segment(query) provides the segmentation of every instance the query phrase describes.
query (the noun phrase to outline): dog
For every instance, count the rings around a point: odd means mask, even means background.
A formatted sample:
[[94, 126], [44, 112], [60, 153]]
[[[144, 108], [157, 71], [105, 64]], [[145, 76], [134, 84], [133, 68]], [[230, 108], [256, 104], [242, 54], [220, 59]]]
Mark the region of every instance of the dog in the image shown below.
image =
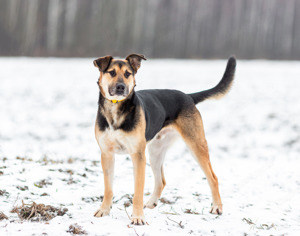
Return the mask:
[[183, 139], [206, 175], [212, 194], [212, 204], [210, 213], [217, 214], [222, 214], [222, 201], [219, 193], [218, 180], [212, 169], [201, 116], [195, 105], [207, 99], [221, 97], [229, 91], [234, 79], [236, 60], [233, 56], [229, 58], [225, 72], [221, 80], [214, 88], [190, 94], [175, 90], [159, 89], [135, 91], [136, 82], [135, 77], [141, 65], [141, 61], [146, 59], [142, 54], [131, 54], [124, 60], [117, 60], [110, 56], [101, 57], [93, 61], [95, 67], [99, 68], [100, 76], [97, 82], [100, 90], [99, 95], [97, 116], [95, 126], [95, 136], [101, 151], [101, 161], [104, 177], [104, 197], [100, 208], [95, 212], [94, 216], [101, 217], [109, 214], [112, 204], [113, 192], [114, 154], [130, 154], [133, 163], [134, 173], [134, 186], [133, 211], [131, 217], [131, 223], [137, 225], [145, 224], [143, 195], [144, 195], [145, 170], [146, 162], [145, 150], [147, 144], [150, 157], [150, 162], [155, 180], [154, 192], [144, 207], [153, 208], [157, 205], [163, 189], [166, 184], [163, 168], [163, 162], [167, 150], [174, 141], [178, 133]]

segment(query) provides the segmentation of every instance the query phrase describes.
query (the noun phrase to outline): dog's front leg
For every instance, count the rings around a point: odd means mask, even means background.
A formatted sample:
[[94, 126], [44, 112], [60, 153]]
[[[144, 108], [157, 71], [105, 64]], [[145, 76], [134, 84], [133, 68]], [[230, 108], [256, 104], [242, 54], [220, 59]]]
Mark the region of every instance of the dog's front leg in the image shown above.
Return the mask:
[[95, 212], [94, 216], [99, 217], [101, 217], [109, 214], [112, 205], [113, 191], [113, 187], [114, 167], [114, 155], [111, 153], [101, 153], [101, 163], [103, 171], [104, 177], [104, 183], [105, 187], [104, 192], [104, 197], [100, 208]]
[[145, 224], [145, 219], [143, 211], [143, 199], [144, 191], [145, 173], [146, 159], [145, 154], [145, 150], [141, 150], [141, 151], [132, 155], [131, 155], [133, 163], [134, 171], [134, 179], [135, 183], [134, 188], [133, 207], [133, 211], [131, 219], [131, 223], [137, 225]]

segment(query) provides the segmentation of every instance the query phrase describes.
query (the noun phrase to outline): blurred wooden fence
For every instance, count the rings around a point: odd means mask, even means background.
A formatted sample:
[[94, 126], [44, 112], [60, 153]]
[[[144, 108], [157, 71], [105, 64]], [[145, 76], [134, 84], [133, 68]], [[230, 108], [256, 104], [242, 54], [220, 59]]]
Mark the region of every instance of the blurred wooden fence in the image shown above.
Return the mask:
[[0, 55], [53, 56], [99, 56], [108, 54], [124, 56], [132, 52], [144, 53], [147, 57], [202, 58], [225, 58], [232, 54], [236, 54], [239, 58], [300, 59], [300, 0], [294, 0], [0, 0]]

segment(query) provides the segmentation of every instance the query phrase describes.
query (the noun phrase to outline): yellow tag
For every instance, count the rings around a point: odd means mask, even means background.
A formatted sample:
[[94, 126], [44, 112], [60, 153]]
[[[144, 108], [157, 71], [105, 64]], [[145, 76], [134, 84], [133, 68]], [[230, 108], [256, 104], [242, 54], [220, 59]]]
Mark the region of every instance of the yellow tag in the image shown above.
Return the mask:
[[111, 99], [112, 103], [117, 103], [117, 100], [112, 100]]

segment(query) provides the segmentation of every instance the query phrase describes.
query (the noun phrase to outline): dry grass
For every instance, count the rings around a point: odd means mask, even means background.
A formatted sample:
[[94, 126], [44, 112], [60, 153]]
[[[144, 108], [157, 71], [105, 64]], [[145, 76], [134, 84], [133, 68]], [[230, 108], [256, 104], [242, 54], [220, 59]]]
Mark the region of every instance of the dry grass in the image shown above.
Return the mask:
[[252, 219], [248, 218], [244, 218], [241, 220], [245, 222], [250, 225], [251, 225], [251, 228], [253, 228], [265, 230], [270, 230], [272, 228], [276, 228], [276, 225], [273, 223], [269, 225], [267, 224], [257, 224], [252, 221]]
[[191, 214], [199, 215], [200, 213], [192, 210], [190, 209], [186, 209], [185, 208], [184, 213]]
[[5, 219], [9, 219], [8, 218], [4, 213], [0, 211], [0, 221]]
[[34, 185], [35, 186], [39, 188], [42, 188], [49, 185], [53, 185], [51, 184], [53, 183], [48, 180], [44, 179], [38, 182], [35, 182]]
[[13, 208], [11, 211], [13, 213], [17, 213], [19, 217], [21, 220], [40, 221], [48, 221], [52, 219], [57, 216], [63, 216], [68, 210], [67, 208], [61, 209], [53, 207], [53, 206], [41, 204], [37, 204], [34, 202], [31, 204], [25, 204], [22, 200], [22, 206], [18, 206]]
[[31, 161], [29, 162], [33, 161], [32, 158], [22, 157], [17, 156], [16, 159], [18, 160], [27, 161]]
[[86, 231], [83, 230], [82, 227], [77, 224], [74, 224], [69, 226], [69, 230], [67, 231], [68, 233], [77, 234], [87, 234]]
[[87, 203], [96, 202], [102, 202], [103, 200], [103, 195], [99, 197], [95, 196], [96, 197], [82, 197], [81, 200]]
[[17, 186], [16, 188], [22, 191], [24, 191], [28, 190], [28, 186]]
[[170, 204], [171, 205], [175, 203], [174, 201], [171, 201], [165, 198], [160, 198], [160, 202], [164, 204]]
[[123, 204], [125, 208], [126, 207], [130, 207], [128, 206], [132, 205], [132, 203], [133, 195], [131, 194], [126, 194], [124, 195], [120, 198], [121, 199], [115, 200], [113, 202], [114, 204], [119, 202], [120, 201], [124, 199], [126, 199]]
[[9, 196], [9, 194], [6, 190], [0, 190], [0, 196], [7, 196], [5, 197]]

